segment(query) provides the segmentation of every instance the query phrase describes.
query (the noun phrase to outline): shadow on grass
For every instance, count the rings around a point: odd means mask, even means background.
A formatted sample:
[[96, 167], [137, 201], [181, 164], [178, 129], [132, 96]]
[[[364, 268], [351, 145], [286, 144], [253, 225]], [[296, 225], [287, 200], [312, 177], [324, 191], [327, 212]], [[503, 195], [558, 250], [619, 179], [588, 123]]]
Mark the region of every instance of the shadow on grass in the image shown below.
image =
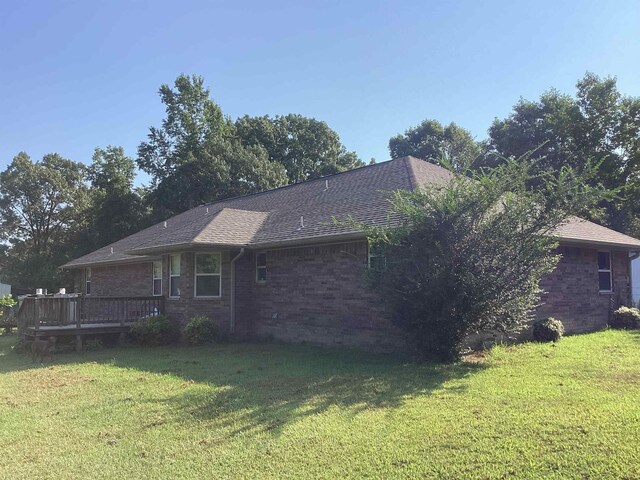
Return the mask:
[[[79, 358], [117, 367], [176, 378], [184, 383], [163, 396], [142, 394], [135, 401], [160, 405], [165, 417], [160, 421], [148, 426], [152, 428], [172, 422], [183, 424], [205, 422], [217, 435], [230, 436], [246, 433], [268, 432], [277, 434], [287, 425], [301, 418], [320, 414], [336, 407], [351, 415], [370, 410], [393, 409], [411, 397], [422, 395], [456, 395], [466, 390], [465, 378], [485, 368], [484, 364], [464, 363], [450, 365], [428, 364], [419, 365], [407, 363], [392, 356], [371, 354], [350, 350], [332, 349], [299, 345], [259, 344], [230, 344], [211, 347], [117, 348], [88, 353]], [[13, 365], [0, 365], [0, 372], [13, 371], [33, 367], [29, 358], [15, 354], [11, 357], [22, 357], [22, 362], [12, 361]], [[67, 365], [79, 363], [77, 354], [58, 355], [55, 363]]]

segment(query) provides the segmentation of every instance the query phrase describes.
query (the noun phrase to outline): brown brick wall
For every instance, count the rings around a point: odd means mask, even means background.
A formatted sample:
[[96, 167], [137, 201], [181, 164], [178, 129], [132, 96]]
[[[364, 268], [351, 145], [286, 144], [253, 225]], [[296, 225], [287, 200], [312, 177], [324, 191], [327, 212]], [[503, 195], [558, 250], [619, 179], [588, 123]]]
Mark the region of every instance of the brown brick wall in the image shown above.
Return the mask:
[[[367, 247], [365, 241], [341, 244], [303, 247], [267, 251], [267, 283], [257, 283], [255, 265], [257, 251], [247, 251], [236, 265], [236, 335], [270, 337], [280, 341], [355, 346], [376, 350], [391, 350], [401, 348], [405, 344], [403, 335], [388, 319], [374, 294], [363, 285], [367, 259]], [[539, 318], [553, 316], [563, 321], [568, 333], [580, 333], [598, 329], [606, 326], [611, 296], [619, 303], [627, 303], [629, 296], [628, 260], [626, 251], [612, 251], [614, 294], [601, 294], [598, 290], [597, 250], [592, 248], [561, 247], [562, 258], [557, 269], [543, 280], [542, 304], [536, 313]], [[228, 332], [230, 327], [230, 261], [239, 251], [222, 252], [222, 297], [218, 299], [194, 299], [194, 253], [181, 253], [181, 298], [169, 299], [168, 255], [163, 256], [163, 291], [166, 313], [184, 323], [197, 314], [209, 316], [218, 322], [223, 332]], [[152, 263], [141, 263], [108, 267], [93, 267], [92, 294], [103, 296], [146, 296], [152, 294]], [[75, 284], [83, 286], [84, 270], [75, 273]]]
[[629, 300], [629, 264], [627, 251], [611, 250], [613, 286], [613, 294], [599, 293], [597, 254], [598, 250], [594, 248], [562, 246], [560, 250], [562, 257], [556, 270], [543, 279], [541, 286], [545, 292], [541, 297], [541, 304], [537, 312], [538, 319], [553, 316], [563, 322], [567, 333], [582, 333], [603, 328], [607, 323], [611, 299], [618, 304], [627, 304]]
[[[107, 266], [92, 266], [91, 295], [112, 297], [119, 296], [148, 296], [152, 295], [152, 262], [144, 262], [140, 263]], [[80, 293], [85, 293], [85, 269], [79, 269], [74, 272], [74, 291]]]
[[222, 251], [221, 256], [221, 297], [208, 299], [194, 297], [194, 264], [195, 254], [191, 252], [181, 254], [181, 271], [180, 286], [181, 294], [179, 299], [168, 298], [169, 284], [169, 270], [168, 266], [169, 256], [163, 256], [163, 294], [166, 298], [165, 305], [166, 314], [185, 324], [193, 317], [197, 315], [204, 315], [216, 321], [223, 333], [229, 333], [230, 309], [230, 251]]
[[356, 346], [377, 350], [389, 350], [397, 348], [403, 343], [402, 336], [398, 329], [390, 323], [375, 295], [364, 286], [363, 279], [367, 261], [367, 246], [365, 241], [351, 243], [272, 250], [267, 252], [267, 280], [264, 284], [256, 283], [255, 265], [257, 252], [248, 252], [237, 264], [238, 277], [237, 318], [238, 331], [246, 332], [283, 341]]
[[[169, 298], [169, 255], [162, 255], [163, 269], [162, 294], [165, 298], [165, 313], [185, 325], [193, 316], [200, 315], [208, 316], [218, 322], [222, 332], [228, 333], [229, 329], [230, 310], [229, 303], [230, 271], [230, 252], [221, 252], [222, 290], [221, 298], [202, 299], [194, 297], [194, 252], [181, 253], [181, 273], [180, 284], [181, 294], [180, 298]], [[153, 295], [152, 268], [152, 262], [96, 267], [92, 267], [91, 295], [96, 296], [149, 296]], [[74, 283], [75, 291], [85, 293], [85, 273], [84, 269], [74, 271]]]

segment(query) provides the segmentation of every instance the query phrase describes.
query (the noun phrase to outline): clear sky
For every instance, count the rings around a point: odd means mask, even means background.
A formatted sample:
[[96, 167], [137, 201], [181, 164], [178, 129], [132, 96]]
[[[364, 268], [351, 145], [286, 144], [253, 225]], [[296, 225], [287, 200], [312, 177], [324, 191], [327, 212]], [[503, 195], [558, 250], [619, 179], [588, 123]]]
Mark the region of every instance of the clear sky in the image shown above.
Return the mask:
[[506, 116], [519, 97], [534, 99], [551, 87], [573, 94], [575, 82], [587, 71], [617, 76], [621, 92], [640, 97], [640, 1], [404, 1], [290, 1], [217, 2], [171, 1], [0, 1], [0, 170], [4, 168], [21, 149], [37, 160], [50, 151], [88, 164], [95, 146], [121, 145], [131, 157], [151, 126], [160, 124], [164, 112], [156, 91], [162, 83], [171, 83], [179, 73], [202, 75], [225, 114], [230, 116], [298, 113], [324, 120], [339, 133], [344, 144], [364, 159], [387, 160], [389, 138], [428, 117], [460, 124], [482, 140], [493, 118]]

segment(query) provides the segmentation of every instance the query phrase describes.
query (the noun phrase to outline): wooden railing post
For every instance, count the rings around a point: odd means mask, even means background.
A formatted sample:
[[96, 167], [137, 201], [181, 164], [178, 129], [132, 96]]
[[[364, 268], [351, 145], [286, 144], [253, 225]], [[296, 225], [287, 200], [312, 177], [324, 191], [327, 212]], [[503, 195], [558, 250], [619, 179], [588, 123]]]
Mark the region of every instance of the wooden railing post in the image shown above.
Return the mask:
[[84, 296], [79, 296], [78, 298], [77, 296], [76, 315], [76, 326], [77, 328], [81, 328], [82, 320], [82, 316], [84, 312], [85, 304], [84, 300]]

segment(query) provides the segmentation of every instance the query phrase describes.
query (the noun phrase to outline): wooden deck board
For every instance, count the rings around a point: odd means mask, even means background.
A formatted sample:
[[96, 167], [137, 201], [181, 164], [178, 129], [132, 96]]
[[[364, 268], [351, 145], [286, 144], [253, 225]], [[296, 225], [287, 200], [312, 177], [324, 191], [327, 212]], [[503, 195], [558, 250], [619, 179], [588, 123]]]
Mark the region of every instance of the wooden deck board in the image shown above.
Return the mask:
[[115, 333], [127, 332], [136, 322], [125, 322], [124, 324], [116, 323], [100, 323], [82, 324], [79, 328], [76, 324], [60, 325], [40, 325], [37, 331], [34, 327], [29, 327], [25, 330], [25, 334], [32, 337], [37, 336], [77, 335]]

